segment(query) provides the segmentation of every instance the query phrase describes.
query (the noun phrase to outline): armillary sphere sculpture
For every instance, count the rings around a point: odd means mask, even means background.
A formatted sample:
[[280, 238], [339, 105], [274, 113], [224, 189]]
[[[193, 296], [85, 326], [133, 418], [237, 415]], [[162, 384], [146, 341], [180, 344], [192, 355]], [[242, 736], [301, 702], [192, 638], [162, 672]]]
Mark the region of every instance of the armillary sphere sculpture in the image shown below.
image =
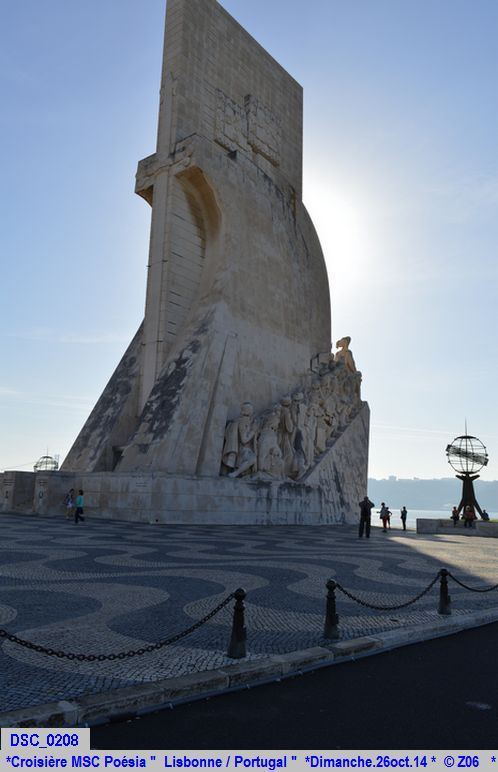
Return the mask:
[[468, 435], [464, 435], [455, 438], [446, 448], [446, 453], [450, 464], [457, 473], [456, 477], [463, 482], [462, 498], [458, 507], [458, 514], [468, 506], [478, 511], [482, 519], [484, 519], [482, 511], [475, 497], [473, 481], [480, 477], [478, 473], [488, 462], [488, 455], [485, 447], [478, 438]]

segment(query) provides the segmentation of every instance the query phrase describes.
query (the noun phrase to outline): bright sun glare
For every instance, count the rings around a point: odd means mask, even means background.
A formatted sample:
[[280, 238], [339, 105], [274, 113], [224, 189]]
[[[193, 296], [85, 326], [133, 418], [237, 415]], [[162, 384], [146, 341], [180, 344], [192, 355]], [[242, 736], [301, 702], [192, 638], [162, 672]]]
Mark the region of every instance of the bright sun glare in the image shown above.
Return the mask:
[[310, 184], [305, 203], [318, 233], [328, 270], [331, 284], [336, 288], [351, 289], [357, 282], [364, 266], [367, 249], [366, 228], [365, 216], [357, 202], [346, 195], [330, 190], [322, 190]]

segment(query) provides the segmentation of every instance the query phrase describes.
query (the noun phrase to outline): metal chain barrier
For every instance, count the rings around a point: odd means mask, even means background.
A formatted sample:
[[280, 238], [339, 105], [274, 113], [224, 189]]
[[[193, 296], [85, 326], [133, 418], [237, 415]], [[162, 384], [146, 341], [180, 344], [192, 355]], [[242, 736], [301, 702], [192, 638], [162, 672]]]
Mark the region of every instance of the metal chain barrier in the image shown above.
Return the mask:
[[474, 592], [479, 592], [484, 593], [492, 591], [498, 588], [498, 583], [488, 588], [474, 588], [467, 585], [458, 579], [449, 572], [448, 571], [448, 576], [452, 579], [459, 585], [465, 589]]
[[[231, 658], [242, 658], [246, 656], [246, 630], [244, 620], [244, 601], [246, 594], [244, 590], [240, 588], [230, 594], [210, 612], [185, 630], [158, 642], [137, 649], [108, 654], [80, 654], [49, 648], [23, 639], [0, 628], [0, 639], [4, 639], [38, 653], [79, 662], [99, 662], [121, 660], [153, 652], [175, 643], [198, 629], [222, 610], [234, 598], [236, 602], [231, 637], [227, 655]], [[498, 589], [498, 584], [485, 588], [473, 588], [462, 582], [445, 569], [441, 569], [425, 589], [409, 600], [399, 604], [383, 605], [369, 603], [350, 592], [339, 583], [331, 580], [327, 583], [328, 593], [324, 638], [337, 638], [339, 617], [336, 612], [334, 591], [337, 589], [350, 599], [364, 607], [379, 611], [395, 611], [412, 605], [429, 593], [437, 581], [441, 579], [439, 614], [451, 614], [447, 583], [448, 576], [463, 588], [475, 592], [488, 592]]]
[[400, 604], [384, 606], [372, 604], [359, 598], [348, 591], [338, 583], [336, 583], [336, 587], [347, 597], [365, 607], [381, 611], [389, 611], [401, 609], [410, 606], [416, 602], [430, 591], [439, 578], [439, 574], [438, 573], [425, 589], [412, 599], [406, 602]]
[[168, 638], [153, 644], [138, 649], [121, 652], [114, 654], [82, 654], [68, 653], [60, 650], [56, 650], [25, 640], [7, 632], [6, 630], [0, 628], [0, 637], [17, 644], [28, 649], [51, 656], [82, 662], [97, 662], [120, 660], [152, 652], [174, 643], [185, 637], [199, 628], [213, 617], [229, 603], [232, 599], [236, 597], [236, 593], [231, 593], [214, 609], [187, 629]]

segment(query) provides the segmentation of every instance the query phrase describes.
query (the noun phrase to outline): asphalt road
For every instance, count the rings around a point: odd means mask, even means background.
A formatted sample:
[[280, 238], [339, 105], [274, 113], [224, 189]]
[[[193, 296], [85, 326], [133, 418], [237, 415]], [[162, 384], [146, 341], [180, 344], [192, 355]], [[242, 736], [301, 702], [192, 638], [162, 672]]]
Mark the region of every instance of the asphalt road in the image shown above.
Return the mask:
[[498, 646], [498, 622], [487, 626], [350, 662], [335, 665], [276, 683], [186, 704], [126, 722], [96, 727], [91, 730], [92, 747], [99, 749], [222, 749], [309, 749], [317, 750], [336, 749], [438, 749], [467, 750], [496, 749], [498, 745], [498, 669], [496, 665]]

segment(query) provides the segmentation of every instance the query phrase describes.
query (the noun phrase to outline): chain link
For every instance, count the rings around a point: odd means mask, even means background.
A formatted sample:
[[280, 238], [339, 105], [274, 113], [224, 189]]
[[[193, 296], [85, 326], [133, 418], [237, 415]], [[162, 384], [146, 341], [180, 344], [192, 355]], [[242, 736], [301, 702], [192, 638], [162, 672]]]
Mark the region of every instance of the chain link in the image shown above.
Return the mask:
[[456, 582], [457, 584], [466, 589], [473, 592], [479, 592], [484, 593], [492, 591], [498, 588], [498, 583], [488, 588], [473, 588], [467, 585], [452, 575], [451, 572], [448, 572], [448, 576]]
[[437, 574], [427, 587], [420, 593], [412, 599], [401, 604], [385, 606], [372, 604], [359, 598], [348, 591], [338, 583], [336, 583], [336, 588], [352, 600], [367, 608], [383, 611], [389, 611], [401, 609], [409, 606], [413, 604], [429, 592], [439, 578], [439, 574]]
[[74, 661], [83, 662], [108, 661], [121, 660], [141, 655], [155, 651], [172, 644], [185, 637], [199, 628], [218, 613], [236, 596], [233, 592], [216, 607], [201, 619], [196, 622], [187, 629], [168, 638], [153, 644], [134, 650], [108, 654], [88, 654], [65, 652], [60, 650], [56, 650], [25, 640], [7, 632], [6, 630], [0, 628], [0, 637], [30, 650], [59, 658], [63, 658]]

